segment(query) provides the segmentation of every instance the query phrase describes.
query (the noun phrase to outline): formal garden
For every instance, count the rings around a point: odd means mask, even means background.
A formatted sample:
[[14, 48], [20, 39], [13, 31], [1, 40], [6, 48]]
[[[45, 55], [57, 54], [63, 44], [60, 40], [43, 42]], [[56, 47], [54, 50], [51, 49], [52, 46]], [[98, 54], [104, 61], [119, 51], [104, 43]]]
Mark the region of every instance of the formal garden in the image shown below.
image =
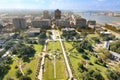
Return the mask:
[[66, 80], [67, 78], [67, 73], [66, 66], [64, 60], [64, 58], [62, 52], [61, 47], [59, 42], [53, 42], [55, 41], [51, 42], [53, 41], [49, 42], [48, 41], [47, 48], [47, 53], [45, 57], [45, 63], [44, 68], [43, 79], [46, 80], [55, 80], [53, 79], [58, 80]]

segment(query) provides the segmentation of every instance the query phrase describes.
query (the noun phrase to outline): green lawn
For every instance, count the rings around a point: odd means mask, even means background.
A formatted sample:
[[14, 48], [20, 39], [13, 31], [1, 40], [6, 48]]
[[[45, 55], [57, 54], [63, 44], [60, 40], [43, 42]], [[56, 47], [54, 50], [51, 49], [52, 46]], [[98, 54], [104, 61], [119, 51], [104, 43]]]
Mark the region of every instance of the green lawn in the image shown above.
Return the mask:
[[42, 52], [42, 45], [38, 44], [36, 44], [35, 43], [34, 48], [36, 51], [36, 53], [38, 53]]
[[42, 46], [38, 44], [36, 44], [35, 43], [34, 48], [36, 51], [36, 56], [35, 54], [34, 59], [33, 57], [29, 63], [26, 63], [25, 67], [23, 69], [26, 74], [26, 69], [29, 68], [32, 70], [32, 74], [28, 75], [32, 78], [30, 79], [34, 80], [35, 79], [35, 75], [37, 66], [38, 65], [39, 57], [37, 54], [41, 52], [42, 52]]
[[45, 71], [43, 75], [43, 80], [54, 80], [54, 69], [53, 62], [46, 58], [45, 61]]
[[[87, 63], [87, 65], [83, 65], [86, 66], [88, 69], [93, 69], [93, 70], [96, 70], [97, 69], [100, 70], [101, 73], [104, 78], [105, 78], [105, 80], [108, 80], [107, 76], [105, 75], [105, 72], [106, 72], [107, 68], [104, 67], [94, 63], [97, 58], [89, 54], [88, 54], [88, 57], [90, 58], [90, 60], [86, 60], [82, 58], [82, 54], [79, 53], [75, 49], [73, 49], [74, 51], [70, 51], [71, 54], [69, 55], [69, 60], [70, 60], [71, 67], [73, 72], [73, 75], [75, 78], [79, 77], [79, 75], [82, 74], [78, 71], [78, 63], [86, 62]], [[64, 42], [64, 45], [65, 45], [66, 49], [68, 50], [69, 49], [74, 47], [72, 47], [71, 42]], [[91, 62], [93, 65], [90, 65], [88, 63]], [[74, 52], [76, 52], [74, 53]], [[77, 53], [78, 53], [78, 54]]]
[[32, 80], [35, 80], [35, 76], [38, 63], [39, 59], [40, 58], [36, 55], [29, 63], [25, 63], [25, 66], [23, 68], [24, 73], [26, 73], [26, 69], [30, 68], [32, 71], [32, 73], [28, 76], [30, 76]]
[[88, 34], [87, 37], [90, 38], [95, 37], [99, 37], [99, 35], [97, 34]]
[[100, 40], [100, 36], [96, 33], [97, 34], [88, 34], [87, 37], [88, 41], [94, 45], [96, 44], [94, 40], [91, 39], [94, 37], [98, 37]]
[[58, 59], [56, 59], [56, 80], [66, 80], [67, 78], [67, 72], [66, 67], [63, 56], [62, 55], [60, 60]]
[[12, 65], [10, 65], [11, 68], [8, 73], [4, 76], [3, 80], [7, 80], [7, 78], [14, 78], [16, 80], [18, 79], [15, 77], [15, 71], [18, 69], [15, 69], [15, 66], [19, 64], [15, 61], [14, 61]]
[[53, 41], [49, 42], [47, 46], [47, 50], [57, 50], [61, 51], [61, 47], [60, 43], [56, 41], [57, 42], [51, 42]]
[[[67, 78], [67, 74], [66, 67], [63, 56], [61, 52], [62, 52], [61, 49], [60, 43], [58, 42], [49, 42], [47, 46], [47, 50], [49, 51], [53, 50], [57, 50], [59, 54], [60, 59], [56, 58], [55, 60], [56, 66], [56, 79], [54, 77], [54, 60], [53, 59], [51, 60], [50, 61], [47, 57], [45, 60], [45, 70], [43, 78], [44, 77], [43, 79], [45, 80], [66, 80]], [[54, 55], [53, 54], [53, 52], [48, 53], [50, 52], [47, 53]]]
[[69, 52], [69, 51], [73, 52], [77, 52], [78, 51], [74, 48], [73, 48], [72, 44], [74, 43], [72, 42], [63, 42], [65, 46], [66, 51]]
[[[35, 80], [35, 75], [38, 62], [39, 58], [38, 53], [40, 53], [42, 50], [42, 46], [40, 45], [34, 45], [34, 47], [36, 51], [36, 53], [34, 57], [32, 58], [31, 58], [30, 62], [25, 62], [21, 61], [22, 63], [23, 65], [24, 63], [23, 72], [26, 73], [26, 69], [29, 68], [33, 71], [32, 72], [29, 76], [30, 76], [32, 80]], [[13, 59], [14, 61], [12, 65], [11, 66], [10, 64], [11, 68], [7, 74], [5, 76], [3, 80], [7, 80], [8, 77], [11, 77], [15, 79], [16, 80], [18, 79], [15, 77], [15, 70], [16, 72], [15, 66], [18, 65], [17, 61], [15, 61], [19, 59], [18, 58], [16, 55]]]

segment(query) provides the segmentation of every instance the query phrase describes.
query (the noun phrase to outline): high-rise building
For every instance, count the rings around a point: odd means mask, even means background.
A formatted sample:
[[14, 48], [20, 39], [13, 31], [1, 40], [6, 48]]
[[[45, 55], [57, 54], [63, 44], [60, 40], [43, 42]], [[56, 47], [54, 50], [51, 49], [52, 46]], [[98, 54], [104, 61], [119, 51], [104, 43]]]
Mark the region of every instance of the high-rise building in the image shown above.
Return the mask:
[[82, 27], [80, 28], [87, 27], [86, 21], [87, 20], [83, 18], [80, 18], [76, 19], [76, 27]]
[[50, 20], [48, 19], [44, 19], [42, 20], [36, 20], [32, 21], [32, 26], [36, 28], [46, 29], [50, 28]]
[[55, 20], [56, 26], [63, 27], [71, 27], [70, 22], [70, 20], [58, 19], [60, 20], [56, 20], [56, 22]]
[[55, 19], [61, 19], [61, 12], [58, 8], [56, 11], [55, 9], [55, 13], [54, 16], [55, 14]]
[[14, 18], [13, 20], [13, 24], [15, 28], [20, 29], [25, 29], [26, 27], [26, 22], [24, 18]]
[[46, 9], [44, 12], [43, 10], [43, 18], [45, 19], [49, 19], [49, 13]]

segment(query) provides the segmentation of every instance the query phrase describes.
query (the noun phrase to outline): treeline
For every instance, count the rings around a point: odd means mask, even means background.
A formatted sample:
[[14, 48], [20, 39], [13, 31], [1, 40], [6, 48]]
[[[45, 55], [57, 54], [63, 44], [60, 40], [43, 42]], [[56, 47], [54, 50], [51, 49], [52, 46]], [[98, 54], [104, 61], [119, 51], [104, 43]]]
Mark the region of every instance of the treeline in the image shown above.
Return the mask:
[[120, 40], [117, 41], [110, 44], [110, 50], [116, 52], [120, 54]]
[[120, 33], [120, 29], [118, 29], [115, 27], [111, 25], [106, 24], [104, 27], [113, 31], [117, 33]]

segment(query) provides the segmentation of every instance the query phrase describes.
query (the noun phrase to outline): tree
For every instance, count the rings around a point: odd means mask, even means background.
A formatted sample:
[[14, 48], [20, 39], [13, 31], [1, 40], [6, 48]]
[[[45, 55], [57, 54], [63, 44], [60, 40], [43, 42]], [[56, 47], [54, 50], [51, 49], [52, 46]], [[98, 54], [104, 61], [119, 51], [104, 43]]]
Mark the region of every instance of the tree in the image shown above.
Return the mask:
[[11, 41], [9, 43], [8, 41], [5, 45], [5, 50], [7, 50], [11, 48], [11, 46], [12, 48], [15, 43]]
[[120, 53], [120, 40], [116, 41], [110, 44], [110, 50], [114, 51], [115, 52]]
[[102, 33], [101, 35], [100, 33], [100, 37], [105, 41], [114, 40], [115, 38], [115, 36], [111, 34], [112, 35], [107, 35]]
[[101, 72], [96, 71], [91, 75], [97, 80], [104, 80], [103, 76], [99, 73]]
[[81, 32], [81, 31], [80, 27], [78, 27], [75, 29], [79, 32]]
[[27, 73], [28, 75], [32, 73], [32, 70], [29, 68], [27, 68]]
[[81, 33], [84, 38], [88, 35], [88, 33], [83, 31], [81, 32], [83, 33]]
[[89, 69], [88, 72], [84, 72], [79, 76], [84, 80], [104, 80], [103, 76], [100, 74], [100, 72], [93, 70]]
[[22, 44], [17, 45], [12, 51], [12, 54], [17, 54], [18, 56], [19, 57], [23, 59], [25, 61], [29, 60], [29, 57], [33, 57], [35, 53], [35, 49], [33, 47]]
[[79, 63], [78, 66], [78, 70], [81, 72], [87, 71], [87, 69], [82, 65], [84, 64]]
[[22, 74], [20, 70], [17, 70], [15, 73], [16, 77], [19, 78], [23, 75]]
[[109, 80], [119, 80], [120, 78], [120, 73], [115, 71], [108, 70], [106, 73]]
[[45, 41], [47, 37], [46, 35], [46, 31], [42, 31], [39, 36], [38, 39], [39, 37], [39, 43], [43, 45], [44, 45]]
[[10, 66], [11, 62], [12, 64], [12, 59], [9, 57], [3, 57], [5, 58], [0, 58], [0, 79], [2, 80], [5, 74], [7, 74], [7, 73], [11, 67]]
[[80, 42], [75, 45], [76, 48], [78, 52], [84, 52], [84, 50], [86, 50], [93, 51], [92, 46], [87, 40], [84, 40]]
[[82, 57], [87, 60], [89, 60], [89, 57], [85, 54], [83, 54]]
[[31, 80], [31, 78], [27, 76], [21, 76], [19, 80]]
[[97, 43], [101, 42], [100, 41], [98, 37], [93, 37], [92, 40], [93, 40]]

